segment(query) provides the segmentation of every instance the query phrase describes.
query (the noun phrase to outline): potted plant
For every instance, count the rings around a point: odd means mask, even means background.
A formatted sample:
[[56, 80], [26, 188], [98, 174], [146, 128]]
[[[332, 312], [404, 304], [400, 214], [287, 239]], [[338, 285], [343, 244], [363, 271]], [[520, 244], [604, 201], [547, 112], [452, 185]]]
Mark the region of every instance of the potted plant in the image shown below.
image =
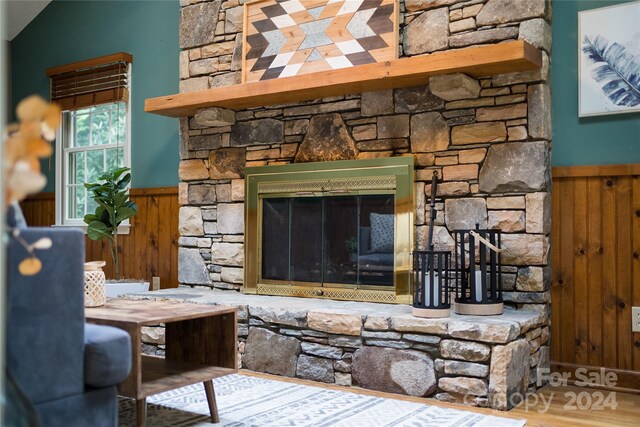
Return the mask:
[[344, 244], [347, 251], [349, 255], [349, 258], [350, 262], [355, 262], [357, 261], [358, 249], [358, 241], [357, 237], [352, 237], [352, 238], [345, 240]]
[[124, 222], [137, 214], [137, 205], [129, 199], [129, 191], [128, 186], [131, 180], [130, 168], [123, 167], [110, 170], [98, 177], [99, 182], [83, 184], [92, 195], [92, 199], [98, 204], [94, 213], [85, 215], [84, 221], [87, 225], [87, 234], [90, 239], [98, 241], [108, 239], [114, 270], [115, 281], [108, 281], [106, 285], [106, 291], [108, 298], [124, 293], [148, 291], [149, 282], [134, 280], [123, 280], [121, 274], [118, 249], [118, 227]]

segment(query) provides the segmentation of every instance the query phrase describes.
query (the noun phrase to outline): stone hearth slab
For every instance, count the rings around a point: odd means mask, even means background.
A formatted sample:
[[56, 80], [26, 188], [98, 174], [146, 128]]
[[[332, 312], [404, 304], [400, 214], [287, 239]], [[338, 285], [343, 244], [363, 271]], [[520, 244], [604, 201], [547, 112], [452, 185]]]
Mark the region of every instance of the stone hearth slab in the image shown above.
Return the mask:
[[[549, 365], [547, 343], [549, 332], [547, 316], [538, 312], [506, 308], [503, 315], [490, 317], [453, 315], [440, 319], [425, 319], [412, 316], [411, 306], [405, 305], [254, 295], [233, 292], [179, 287], [181, 288], [127, 295], [128, 298], [170, 300], [203, 304], [234, 306], [238, 308], [238, 348], [241, 367], [262, 372], [348, 386], [355, 385], [370, 389], [419, 396], [432, 396], [437, 399], [505, 410], [518, 403], [526, 391], [537, 388], [539, 377]], [[155, 326], [143, 338], [143, 349], [159, 356], [164, 353], [164, 327]]]
[[[266, 322], [302, 327], [308, 326], [305, 318], [311, 311], [312, 319], [321, 314], [329, 315], [360, 316], [365, 329], [378, 330], [386, 330], [391, 329], [403, 332], [411, 332], [447, 335], [457, 338], [494, 343], [505, 343], [513, 340], [521, 334], [545, 323], [546, 318], [544, 314], [527, 310], [516, 310], [506, 307], [503, 316], [478, 316], [458, 315], [452, 312], [449, 318], [429, 319], [412, 317], [410, 305], [359, 302], [243, 294], [236, 292], [196, 289], [185, 287], [127, 295], [131, 299], [164, 299], [204, 304], [238, 306], [239, 319], [247, 319], [248, 312]], [[387, 328], [368, 326], [378, 324], [385, 320], [391, 325]]]

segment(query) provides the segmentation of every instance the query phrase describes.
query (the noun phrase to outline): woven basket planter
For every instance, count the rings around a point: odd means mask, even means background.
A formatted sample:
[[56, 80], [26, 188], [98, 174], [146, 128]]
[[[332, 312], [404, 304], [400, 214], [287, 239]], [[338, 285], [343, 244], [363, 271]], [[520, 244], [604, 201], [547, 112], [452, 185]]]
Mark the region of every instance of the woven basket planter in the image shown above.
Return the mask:
[[84, 280], [85, 298], [84, 307], [96, 307], [104, 305], [106, 301], [105, 280], [105, 275], [101, 268], [107, 263], [103, 261], [94, 261], [85, 263]]

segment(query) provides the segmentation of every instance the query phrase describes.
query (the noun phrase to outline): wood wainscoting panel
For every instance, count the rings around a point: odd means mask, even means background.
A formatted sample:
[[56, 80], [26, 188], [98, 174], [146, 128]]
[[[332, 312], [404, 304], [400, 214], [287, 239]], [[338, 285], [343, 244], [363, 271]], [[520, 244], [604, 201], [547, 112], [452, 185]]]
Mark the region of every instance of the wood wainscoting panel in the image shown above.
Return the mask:
[[[179, 236], [178, 229], [178, 210], [177, 187], [163, 187], [159, 188], [131, 189], [131, 199], [138, 204], [138, 213], [131, 221], [130, 233], [126, 235], [119, 235], [119, 248], [121, 269], [123, 277], [135, 279], [143, 279], [152, 283], [152, 277], [160, 277], [160, 288], [178, 287], [177, 257]], [[50, 226], [55, 223], [55, 193], [42, 193], [25, 199], [20, 205], [29, 226]], [[86, 237], [86, 261], [105, 260], [107, 264], [104, 269], [107, 278], [113, 278], [113, 267], [107, 241], [93, 241]]]
[[29, 226], [47, 227], [55, 223], [55, 193], [42, 193], [30, 196], [25, 200], [20, 203], [23, 214]]
[[[553, 167], [552, 228], [552, 281], [551, 360], [557, 364], [576, 366], [603, 367], [621, 371], [640, 371], [640, 333], [633, 333], [631, 327], [631, 306], [640, 306], [640, 164], [599, 167]], [[625, 384], [638, 384], [636, 378]]]

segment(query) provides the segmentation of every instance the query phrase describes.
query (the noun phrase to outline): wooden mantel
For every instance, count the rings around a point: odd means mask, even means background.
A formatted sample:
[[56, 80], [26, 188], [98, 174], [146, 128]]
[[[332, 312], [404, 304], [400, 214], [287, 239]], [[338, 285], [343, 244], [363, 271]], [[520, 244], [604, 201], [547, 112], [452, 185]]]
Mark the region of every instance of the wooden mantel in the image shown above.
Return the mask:
[[536, 69], [542, 66], [542, 55], [540, 51], [523, 40], [517, 40], [498, 44], [472, 47], [398, 59], [392, 61], [363, 65], [323, 72], [235, 85], [146, 99], [144, 111], [171, 117], [184, 117], [194, 115], [198, 109], [209, 107], [222, 107], [234, 110], [288, 103], [375, 90], [416, 86], [426, 84], [430, 76], [461, 72], [477, 78], [485, 76]]

